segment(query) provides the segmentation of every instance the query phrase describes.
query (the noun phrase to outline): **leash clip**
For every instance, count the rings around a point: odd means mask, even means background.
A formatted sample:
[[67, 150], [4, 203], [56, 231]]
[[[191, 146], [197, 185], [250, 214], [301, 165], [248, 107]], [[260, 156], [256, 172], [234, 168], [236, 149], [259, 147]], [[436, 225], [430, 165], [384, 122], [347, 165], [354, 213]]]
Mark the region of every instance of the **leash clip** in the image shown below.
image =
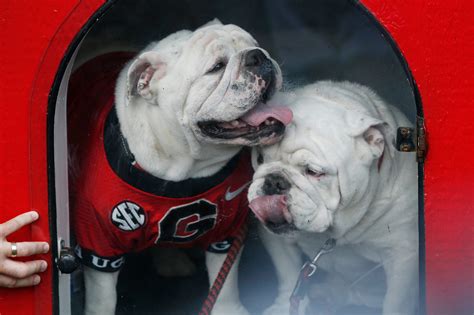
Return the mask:
[[311, 261], [307, 261], [303, 266], [300, 271], [298, 278], [290, 298], [290, 314], [294, 315], [298, 314], [299, 302], [303, 299], [306, 294], [309, 287], [309, 279], [314, 275], [318, 268], [316, 264], [320, 257], [326, 254], [332, 252], [336, 244], [336, 240], [330, 237], [323, 245], [316, 254]]
[[331, 252], [333, 251], [336, 244], [336, 240], [332, 238], [331, 238], [327, 240], [326, 241], [314, 257], [311, 262], [314, 266], [321, 256]]

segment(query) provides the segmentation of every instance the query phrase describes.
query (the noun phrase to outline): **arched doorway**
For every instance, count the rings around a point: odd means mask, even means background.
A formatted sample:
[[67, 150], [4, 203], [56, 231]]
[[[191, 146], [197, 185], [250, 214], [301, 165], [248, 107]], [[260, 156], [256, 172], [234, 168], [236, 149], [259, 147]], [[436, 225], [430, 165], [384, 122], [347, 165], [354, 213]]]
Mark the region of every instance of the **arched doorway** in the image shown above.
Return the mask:
[[[252, 33], [256, 38], [282, 65], [287, 89], [324, 79], [354, 81], [371, 87], [385, 99], [396, 106], [415, 123], [417, 116], [421, 116], [421, 108], [414, 83], [403, 56], [389, 36], [371, 15], [359, 4], [348, 1], [321, 1], [317, 3], [303, 1], [295, 3], [285, 1], [273, 2], [264, 1], [244, 3], [240, 1], [223, 4], [209, 3], [205, 6], [187, 1], [180, 2], [147, 4], [122, 0], [111, 3], [102, 8], [103, 15], [78, 37], [63, 62], [64, 75], [56, 86], [57, 90], [51, 94], [50, 104], [56, 107], [56, 115], [65, 115], [64, 101], [67, 84], [71, 71], [93, 56], [118, 49], [137, 51], [151, 42], [181, 29], [194, 29], [216, 16], [225, 23], [237, 24]], [[168, 289], [171, 285], [162, 279], [152, 279], [144, 292], [131, 285], [131, 279], [142, 279], [144, 274], [136, 273], [144, 261], [151, 261], [146, 254], [130, 259], [131, 267], [125, 269], [121, 279], [129, 279], [119, 282], [118, 292], [123, 298], [118, 301], [118, 312], [128, 313], [131, 309], [144, 312], [154, 310], [158, 297], [151, 295], [145, 303], [136, 301], [146, 300], [145, 292], [164, 291], [156, 283], [163, 283]], [[257, 295], [249, 289], [253, 286], [251, 282], [257, 272], [244, 254], [243, 265], [246, 270], [241, 282], [249, 296], [242, 294], [242, 298], [253, 311], [260, 312], [265, 300], [270, 303], [272, 299], [272, 293], [265, 297]], [[186, 311], [193, 312], [199, 305], [207, 286], [202, 274], [193, 282], [184, 282], [175, 286], [179, 293], [179, 287], [195, 287], [194, 294], [186, 292], [185, 298], [194, 302], [188, 302]], [[68, 180], [58, 178], [67, 169], [64, 146], [62, 156], [56, 156], [56, 170], [60, 167], [63, 171], [56, 171], [56, 199], [58, 204], [67, 204], [67, 191], [57, 191], [66, 187], [63, 183]], [[64, 145], [64, 133], [59, 128], [66, 128], [56, 120], [54, 133], [63, 139], [56, 142], [55, 155], [61, 150], [60, 143]], [[73, 312], [81, 308], [81, 285], [72, 286], [79, 292], [73, 300]], [[263, 251], [261, 245], [257, 242], [247, 246], [252, 257]], [[59, 227], [64, 228], [63, 233], [67, 236], [67, 215], [62, 218], [58, 211]], [[145, 274], [152, 275], [154, 270], [150, 267], [146, 269]], [[275, 281], [270, 273], [264, 282]], [[167, 12], [167, 15], [153, 14], [149, 12]], [[173, 304], [182, 304], [178, 296]], [[263, 253], [260, 259], [269, 263]], [[80, 283], [80, 274], [75, 283]], [[169, 297], [160, 303], [169, 301]], [[157, 16], [161, 23], [156, 23]], [[143, 283], [136, 285], [143, 287]]]

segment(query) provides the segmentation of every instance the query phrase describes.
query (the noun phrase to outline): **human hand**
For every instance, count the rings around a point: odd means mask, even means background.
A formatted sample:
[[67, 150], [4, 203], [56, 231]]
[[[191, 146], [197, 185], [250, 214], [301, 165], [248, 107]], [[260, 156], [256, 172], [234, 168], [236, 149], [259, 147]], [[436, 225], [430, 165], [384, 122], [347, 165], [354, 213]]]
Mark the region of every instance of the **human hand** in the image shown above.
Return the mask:
[[37, 273], [45, 271], [48, 263], [44, 260], [36, 260], [24, 262], [16, 261], [10, 258], [19, 257], [25, 257], [33, 255], [47, 253], [49, 249], [48, 243], [44, 242], [8, 242], [6, 238], [11, 234], [26, 225], [30, 224], [39, 218], [39, 214], [35, 211], [31, 211], [22, 214], [0, 225], [0, 287], [7, 287], [12, 288], [30, 286], [36, 285], [40, 283], [41, 279]]

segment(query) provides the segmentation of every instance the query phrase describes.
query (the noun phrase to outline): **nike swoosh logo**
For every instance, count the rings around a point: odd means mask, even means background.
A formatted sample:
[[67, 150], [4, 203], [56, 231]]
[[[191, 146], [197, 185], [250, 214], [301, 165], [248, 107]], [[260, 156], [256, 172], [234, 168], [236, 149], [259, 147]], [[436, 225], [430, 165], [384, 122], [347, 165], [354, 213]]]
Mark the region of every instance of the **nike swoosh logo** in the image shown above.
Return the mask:
[[225, 200], [228, 201], [232, 200], [233, 199], [237, 196], [250, 185], [251, 182], [248, 182], [236, 190], [235, 191], [231, 191], [229, 186], [225, 194]]

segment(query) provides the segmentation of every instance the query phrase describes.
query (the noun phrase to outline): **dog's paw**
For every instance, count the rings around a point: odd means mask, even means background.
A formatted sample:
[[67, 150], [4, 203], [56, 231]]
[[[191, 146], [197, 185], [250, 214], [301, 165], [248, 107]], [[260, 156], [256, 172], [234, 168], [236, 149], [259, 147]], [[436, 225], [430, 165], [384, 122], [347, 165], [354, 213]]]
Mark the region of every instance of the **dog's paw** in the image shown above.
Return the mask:
[[246, 310], [244, 306], [240, 304], [224, 305], [222, 305], [216, 304], [213, 309], [211, 313], [213, 315], [250, 315], [250, 313]]
[[152, 248], [153, 254], [154, 266], [155, 270], [159, 276], [166, 277], [184, 277], [193, 275], [196, 272], [197, 268], [195, 264], [184, 251], [174, 248]]

